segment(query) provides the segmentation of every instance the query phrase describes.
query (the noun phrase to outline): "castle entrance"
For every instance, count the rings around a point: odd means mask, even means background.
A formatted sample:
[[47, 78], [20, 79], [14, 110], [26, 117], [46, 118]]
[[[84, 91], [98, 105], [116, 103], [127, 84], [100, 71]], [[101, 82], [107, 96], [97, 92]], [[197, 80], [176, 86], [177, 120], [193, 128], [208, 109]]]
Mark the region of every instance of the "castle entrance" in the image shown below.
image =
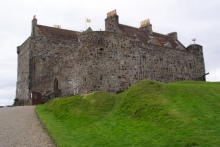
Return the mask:
[[58, 80], [59, 79], [55, 78], [54, 83], [54, 91], [58, 91]]

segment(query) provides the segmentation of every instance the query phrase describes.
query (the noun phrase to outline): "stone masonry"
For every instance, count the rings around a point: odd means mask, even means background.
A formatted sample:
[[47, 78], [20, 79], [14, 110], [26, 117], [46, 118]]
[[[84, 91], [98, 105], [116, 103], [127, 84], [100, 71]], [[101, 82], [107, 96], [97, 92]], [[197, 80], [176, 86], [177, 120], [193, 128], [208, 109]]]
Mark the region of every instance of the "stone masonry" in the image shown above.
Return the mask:
[[204, 80], [205, 70], [202, 45], [192, 44], [186, 47], [178, 40], [177, 32], [173, 32], [166, 35], [160, 34], [153, 31], [149, 19], [141, 22], [140, 28], [133, 27], [119, 24], [119, 17], [115, 10], [108, 13], [105, 22], [106, 31], [92, 31], [91, 27], [86, 32], [81, 32], [66, 30], [59, 28], [50, 27], [38, 25], [36, 17], [32, 20], [32, 30], [31, 35], [21, 46], [17, 47], [18, 59], [18, 70], [16, 96], [19, 100], [28, 100], [31, 91], [39, 92], [45, 95], [60, 91], [58, 96], [65, 96], [89, 93], [97, 90], [101, 90], [113, 93], [117, 93], [125, 90], [130, 86], [143, 79], [150, 79], [165, 82], [171, 82], [183, 80], [193, 80], [197, 79]]

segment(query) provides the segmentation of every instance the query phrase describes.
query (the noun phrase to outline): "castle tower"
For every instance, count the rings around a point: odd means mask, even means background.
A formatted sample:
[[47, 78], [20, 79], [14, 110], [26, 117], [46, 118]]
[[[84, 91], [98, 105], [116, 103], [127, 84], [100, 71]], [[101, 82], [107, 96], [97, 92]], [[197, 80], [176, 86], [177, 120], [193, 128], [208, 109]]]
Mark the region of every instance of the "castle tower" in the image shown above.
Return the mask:
[[192, 44], [187, 47], [187, 51], [194, 53], [195, 57], [194, 63], [196, 68], [196, 80], [201, 80], [206, 81], [205, 76], [205, 67], [203, 53], [203, 47], [201, 45], [197, 44]]
[[119, 24], [119, 16], [117, 14], [116, 10], [114, 10], [108, 13], [107, 14], [107, 18], [105, 20], [105, 31], [115, 32], [119, 32], [120, 30], [118, 26]]

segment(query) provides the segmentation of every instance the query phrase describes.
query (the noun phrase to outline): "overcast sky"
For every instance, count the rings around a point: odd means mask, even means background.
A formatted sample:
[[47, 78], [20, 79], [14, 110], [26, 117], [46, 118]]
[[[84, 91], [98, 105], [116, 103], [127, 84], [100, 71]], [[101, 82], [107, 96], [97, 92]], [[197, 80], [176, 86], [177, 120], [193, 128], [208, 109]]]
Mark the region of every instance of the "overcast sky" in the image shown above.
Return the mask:
[[119, 23], [128, 25], [130, 26], [139, 27], [141, 21], [150, 18], [152, 26], [154, 32], [165, 34], [175, 31], [178, 33], [178, 39], [186, 46], [193, 43], [191, 38], [196, 38], [196, 43], [202, 45], [204, 54], [206, 72], [211, 73], [206, 77], [208, 81], [220, 81], [220, 52], [219, 48], [220, 44], [220, 0], [148, 0], [83, 0], [4, 0], [0, 0], [0, 105], [11, 105], [13, 102], [15, 97], [17, 72], [17, 57], [16, 48], [22, 44], [31, 34], [31, 22], [34, 14], [36, 16], [39, 24], [48, 26], [59, 25], [64, 29], [81, 31], [86, 29], [85, 21], [85, 17], [91, 19], [90, 27], [94, 30], [104, 30], [104, 20], [106, 17], [106, 13], [116, 9], [119, 16]]

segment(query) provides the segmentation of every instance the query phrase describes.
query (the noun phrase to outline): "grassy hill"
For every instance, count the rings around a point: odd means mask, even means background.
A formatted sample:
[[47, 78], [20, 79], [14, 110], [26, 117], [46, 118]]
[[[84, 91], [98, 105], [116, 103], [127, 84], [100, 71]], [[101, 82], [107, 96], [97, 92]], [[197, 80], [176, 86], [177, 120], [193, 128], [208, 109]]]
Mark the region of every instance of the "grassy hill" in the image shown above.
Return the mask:
[[132, 86], [124, 92], [116, 95], [100, 91], [89, 94], [57, 99], [47, 104], [37, 106], [36, 111], [52, 138], [59, 147], [66, 147], [73, 146], [82, 147], [86, 146], [103, 147], [126, 147], [130, 146], [137, 147], [190, 147], [194, 146], [205, 147], [220, 147], [220, 82], [205, 82], [185, 81], [166, 84], [154, 81], [144, 80]]

